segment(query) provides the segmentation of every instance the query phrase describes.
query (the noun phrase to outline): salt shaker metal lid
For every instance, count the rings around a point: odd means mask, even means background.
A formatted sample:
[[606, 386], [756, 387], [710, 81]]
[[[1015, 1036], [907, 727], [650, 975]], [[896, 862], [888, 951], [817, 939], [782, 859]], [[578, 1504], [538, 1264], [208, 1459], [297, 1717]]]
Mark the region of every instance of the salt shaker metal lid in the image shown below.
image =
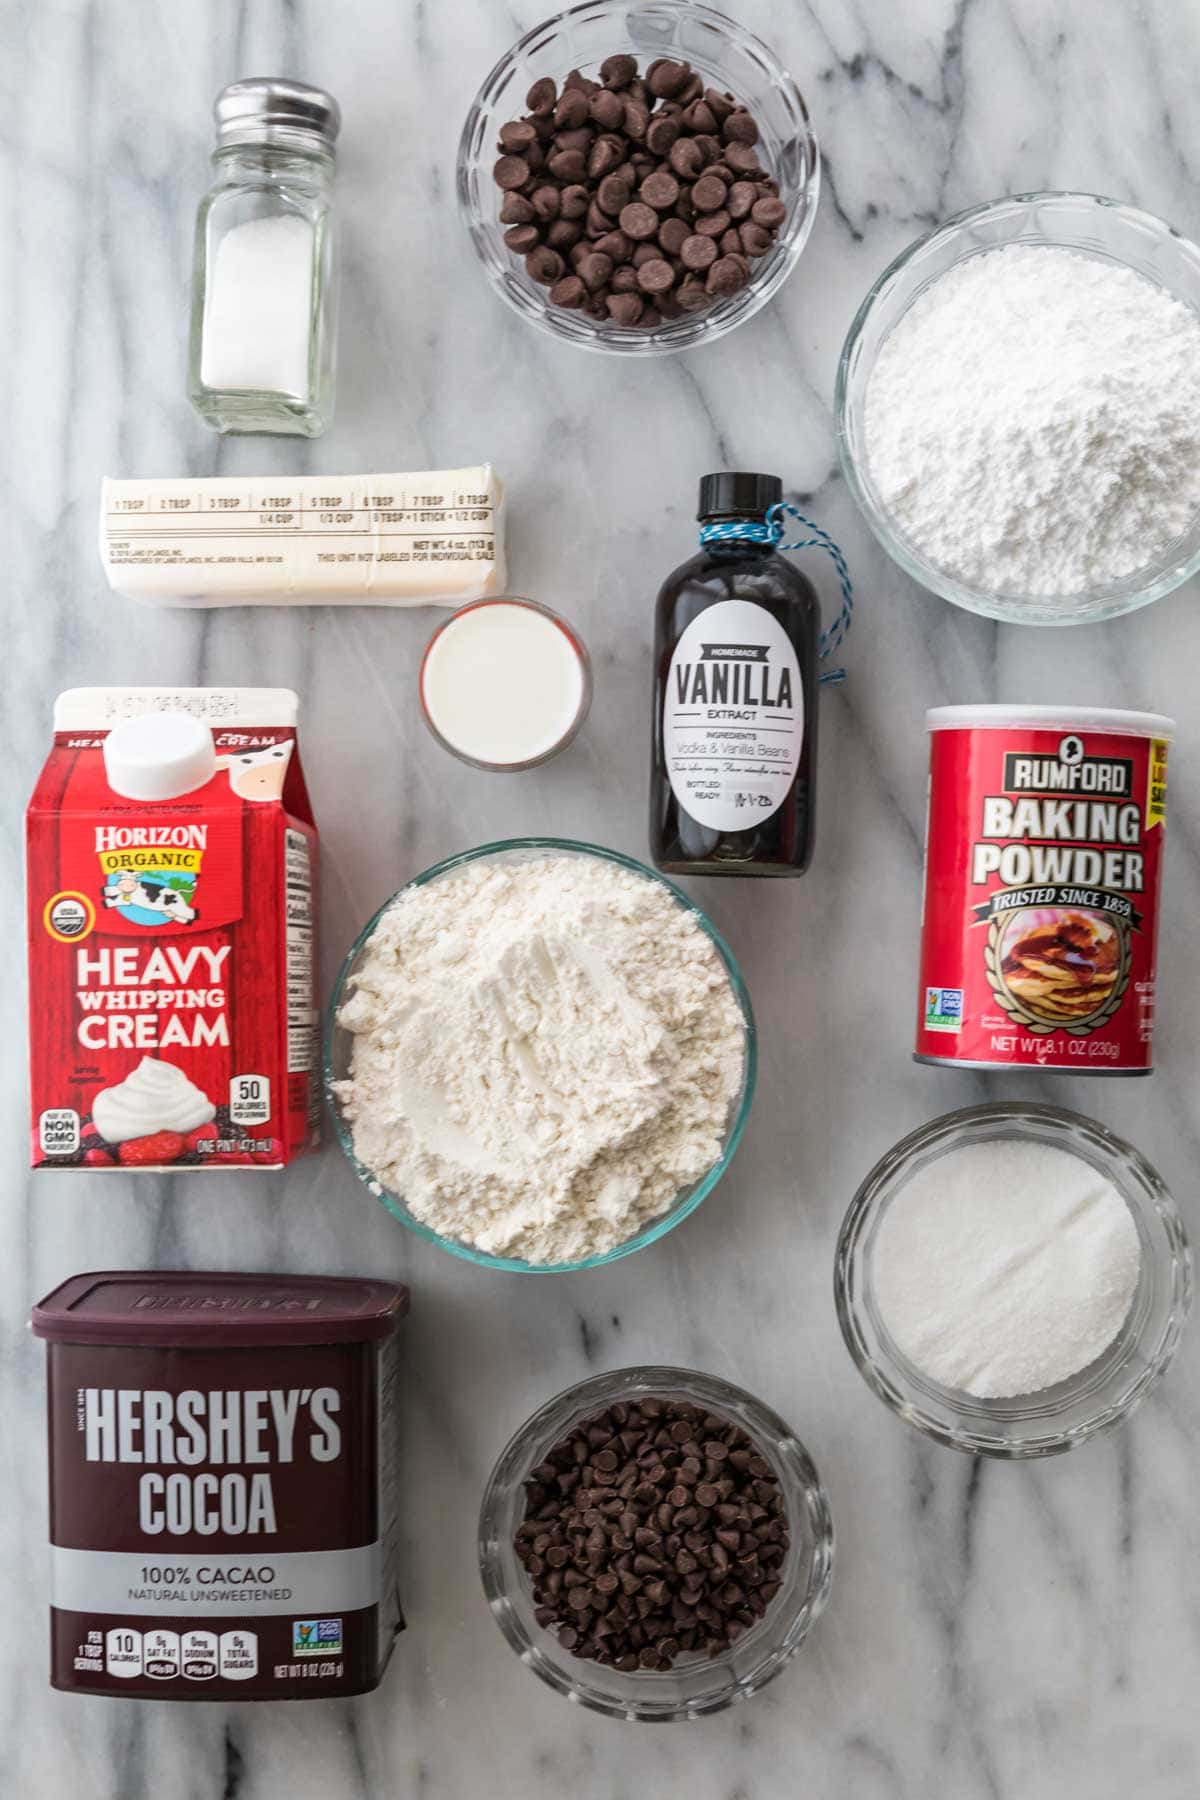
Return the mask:
[[223, 88], [213, 105], [220, 148], [240, 144], [273, 144], [311, 150], [317, 147], [332, 156], [341, 123], [340, 107], [332, 95], [322, 89], [284, 78], [257, 77], [241, 79]]

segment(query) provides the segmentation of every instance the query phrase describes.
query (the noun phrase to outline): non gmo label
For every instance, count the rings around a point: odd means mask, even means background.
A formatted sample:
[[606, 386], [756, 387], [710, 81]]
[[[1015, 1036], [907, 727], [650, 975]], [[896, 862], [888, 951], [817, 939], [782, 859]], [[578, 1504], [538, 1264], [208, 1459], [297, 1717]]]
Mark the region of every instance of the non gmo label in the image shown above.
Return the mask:
[[730, 600], [707, 609], [684, 630], [675, 649], [668, 674], [663, 721], [664, 758], [670, 783], [677, 800], [698, 823], [718, 831], [745, 830], [776, 812], [789, 792], [799, 763], [804, 731], [804, 698], [798, 661], [790, 639], [767, 609], [745, 600]]

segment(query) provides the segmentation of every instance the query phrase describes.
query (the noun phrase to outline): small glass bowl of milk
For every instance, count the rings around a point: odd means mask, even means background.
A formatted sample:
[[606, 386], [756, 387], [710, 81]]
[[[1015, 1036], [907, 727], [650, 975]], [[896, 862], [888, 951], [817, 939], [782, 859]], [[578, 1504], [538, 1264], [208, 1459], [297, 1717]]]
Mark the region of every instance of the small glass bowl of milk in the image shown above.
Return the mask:
[[468, 603], [453, 613], [431, 637], [423, 658], [419, 680], [421, 710], [431, 733], [452, 755], [479, 769], [513, 772], [544, 764], [572, 741], [588, 715], [592, 696], [591, 665], [586, 646], [571, 626], [552, 610], [522, 596], [501, 596]]

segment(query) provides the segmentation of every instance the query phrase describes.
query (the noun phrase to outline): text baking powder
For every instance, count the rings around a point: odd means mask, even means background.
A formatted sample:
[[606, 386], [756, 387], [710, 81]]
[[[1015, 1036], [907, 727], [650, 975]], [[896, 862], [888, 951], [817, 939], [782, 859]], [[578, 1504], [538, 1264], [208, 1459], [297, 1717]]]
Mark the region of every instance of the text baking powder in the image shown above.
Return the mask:
[[1200, 511], [1200, 316], [1132, 269], [1056, 246], [1011, 245], [964, 259], [922, 292], [882, 344], [866, 393], [865, 436], [869, 471], [885, 511], [920, 553], [948, 575], [993, 594], [1044, 596], [1080, 594], [1138, 572], [1187, 531]]

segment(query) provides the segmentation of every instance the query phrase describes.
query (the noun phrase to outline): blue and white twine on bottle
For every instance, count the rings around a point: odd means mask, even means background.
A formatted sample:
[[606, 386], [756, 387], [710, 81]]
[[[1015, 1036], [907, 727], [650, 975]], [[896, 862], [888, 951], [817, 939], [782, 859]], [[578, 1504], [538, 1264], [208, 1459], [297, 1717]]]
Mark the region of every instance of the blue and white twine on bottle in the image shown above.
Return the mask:
[[[788, 502], [781, 501], [772, 505], [765, 515], [765, 523], [742, 519], [700, 524], [700, 542], [702, 547], [721, 542], [743, 541], [769, 544], [781, 553], [818, 546], [830, 555], [838, 574], [841, 593], [841, 604], [837, 617], [831, 626], [820, 635], [819, 656], [823, 662], [841, 646], [850, 627], [853, 615], [853, 589], [845, 559], [838, 545], [827, 533]], [[784, 514], [794, 519], [811, 535], [788, 542], [784, 541]], [[845, 679], [845, 669], [837, 668], [820, 674], [820, 683], [835, 683]]]

